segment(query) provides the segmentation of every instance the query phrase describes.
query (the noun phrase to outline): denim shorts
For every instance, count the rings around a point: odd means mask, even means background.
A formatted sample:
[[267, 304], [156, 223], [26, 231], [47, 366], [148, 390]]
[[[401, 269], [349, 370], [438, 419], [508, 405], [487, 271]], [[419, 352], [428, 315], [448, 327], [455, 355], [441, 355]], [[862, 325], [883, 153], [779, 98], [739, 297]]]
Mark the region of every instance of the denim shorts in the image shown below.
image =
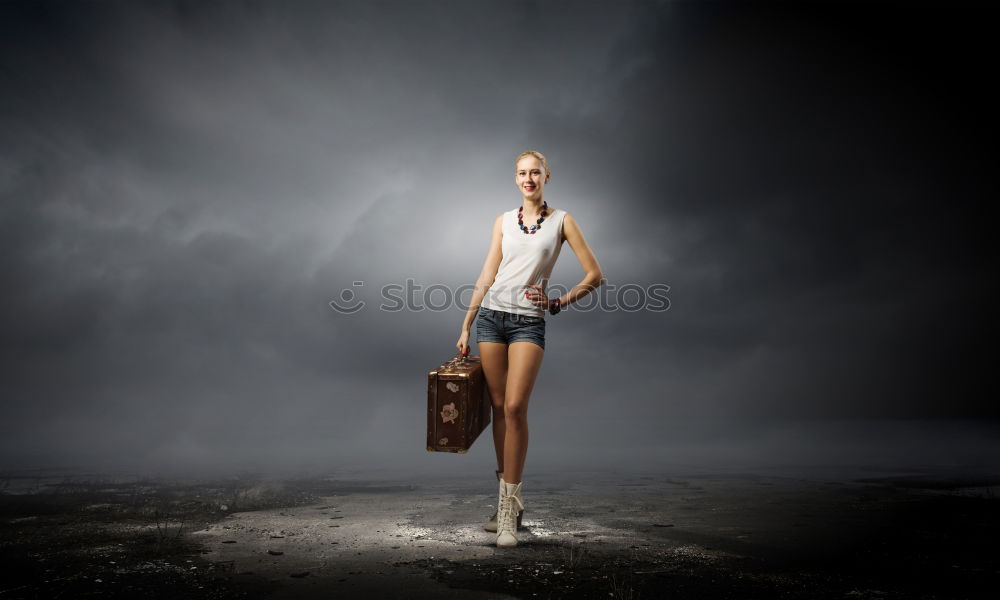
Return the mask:
[[545, 349], [545, 318], [538, 316], [524, 315], [489, 309], [481, 306], [478, 311], [476, 332], [477, 336], [477, 342], [494, 342], [508, 344], [524, 341], [534, 343]]

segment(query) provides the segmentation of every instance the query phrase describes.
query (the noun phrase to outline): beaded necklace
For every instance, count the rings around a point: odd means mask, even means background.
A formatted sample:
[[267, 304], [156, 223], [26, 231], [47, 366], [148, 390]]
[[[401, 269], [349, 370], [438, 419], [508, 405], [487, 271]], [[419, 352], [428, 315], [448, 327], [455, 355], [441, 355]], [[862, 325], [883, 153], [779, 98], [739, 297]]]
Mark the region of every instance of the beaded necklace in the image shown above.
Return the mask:
[[531, 225], [530, 229], [523, 224], [523, 205], [518, 208], [518, 225], [524, 234], [535, 234], [541, 227], [541, 225], [548, 213], [547, 201], [543, 201], [543, 206], [540, 215], [535, 225]]

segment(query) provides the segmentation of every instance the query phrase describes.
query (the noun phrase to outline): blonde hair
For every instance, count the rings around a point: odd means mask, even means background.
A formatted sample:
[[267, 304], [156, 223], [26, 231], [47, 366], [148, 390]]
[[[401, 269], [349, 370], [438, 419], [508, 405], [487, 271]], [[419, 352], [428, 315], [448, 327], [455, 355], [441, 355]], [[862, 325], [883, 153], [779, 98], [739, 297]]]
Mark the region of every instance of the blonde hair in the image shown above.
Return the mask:
[[517, 164], [520, 160], [526, 156], [532, 156], [536, 158], [541, 161], [543, 167], [548, 175], [551, 175], [551, 171], [548, 164], [547, 160], [543, 154], [535, 150], [529, 150], [521, 153], [515, 160], [515, 172], [517, 168]]

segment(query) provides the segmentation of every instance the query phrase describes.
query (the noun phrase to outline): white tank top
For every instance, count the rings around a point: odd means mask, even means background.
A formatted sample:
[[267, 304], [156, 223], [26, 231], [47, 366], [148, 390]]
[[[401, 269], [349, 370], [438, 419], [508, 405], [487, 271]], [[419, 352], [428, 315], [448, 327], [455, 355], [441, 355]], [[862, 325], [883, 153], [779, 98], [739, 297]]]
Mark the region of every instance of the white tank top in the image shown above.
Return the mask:
[[[481, 304], [484, 308], [531, 316], [544, 316], [546, 309], [531, 303], [524, 294], [528, 285], [539, 285], [547, 291], [548, 281], [561, 249], [563, 238], [563, 223], [566, 212], [558, 207], [552, 211], [535, 234], [526, 234], [518, 228], [517, 218], [518, 208], [502, 214], [502, 259], [494, 282], [487, 291]], [[526, 220], [525, 225], [530, 227]]]

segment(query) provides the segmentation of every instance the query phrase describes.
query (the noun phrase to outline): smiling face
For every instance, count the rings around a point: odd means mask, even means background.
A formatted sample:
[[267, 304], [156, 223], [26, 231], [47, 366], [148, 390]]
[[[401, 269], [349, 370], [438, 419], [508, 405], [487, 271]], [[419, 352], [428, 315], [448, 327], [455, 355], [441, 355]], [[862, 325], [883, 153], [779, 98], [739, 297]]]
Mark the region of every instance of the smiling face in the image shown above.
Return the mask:
[[528, 155], [521, 158], [517, 163], [515, 174], [515, 180], [518, 187], [525, 199], [532, 200], [542, 197], [544, 185], [548, 182], [550, 175], [546, 170], [541, 160], [532, 155]]

